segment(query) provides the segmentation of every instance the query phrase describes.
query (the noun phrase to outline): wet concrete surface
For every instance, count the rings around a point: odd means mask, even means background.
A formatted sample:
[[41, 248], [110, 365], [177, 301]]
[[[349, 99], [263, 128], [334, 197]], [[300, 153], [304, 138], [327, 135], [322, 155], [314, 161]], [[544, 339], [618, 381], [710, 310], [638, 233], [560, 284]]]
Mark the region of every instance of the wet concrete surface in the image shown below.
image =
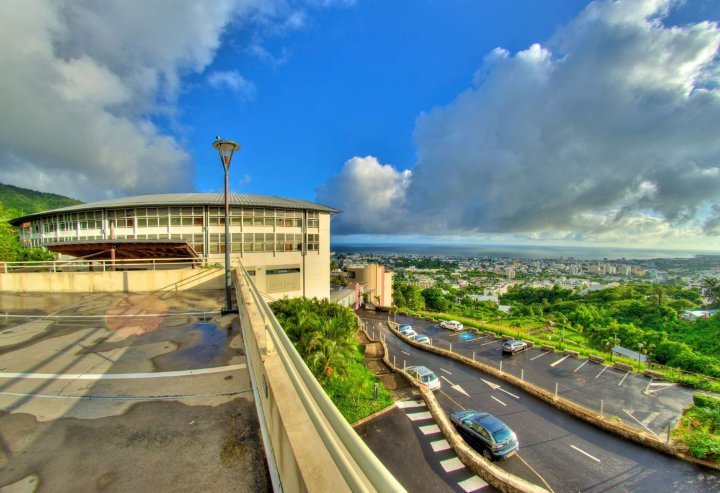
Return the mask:
[[224, 291], [199, 291], [195, 292], [71, 294], [0, 294], [0, 491], [267, 491], [271, 490], [237, 318], [219, 315], [224, 302]]

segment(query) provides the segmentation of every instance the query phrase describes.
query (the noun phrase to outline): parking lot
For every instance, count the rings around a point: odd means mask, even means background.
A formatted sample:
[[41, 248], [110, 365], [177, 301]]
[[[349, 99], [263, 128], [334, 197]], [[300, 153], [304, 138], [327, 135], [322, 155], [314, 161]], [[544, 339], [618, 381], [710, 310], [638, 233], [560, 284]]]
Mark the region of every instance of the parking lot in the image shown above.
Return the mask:
[[397, 323], [410, 323], [417, 331], [430, 337], [433, 345], [456, 352], [504, 371], [580, 404], [608, 416], [614, 416], [630, 425], [664, 438], [668, 428], [680, 415], [685, 407], [691, 403], [694, 390], [674, 383], [656, 380], [640, 375], [558, 353], [532, 348], [513, 354], [502, 352], [502, 340], [471, 331], [457, 332], [443, 329], [433, 322], [398, 316]]
[[17, 491], [266, 491], [270, 488], [241, 337], [233, 316], [219, 317], [225, 292], [207, 291], [163, 293], [111, 294], [0, 294], [0, 489], [11, 485]]

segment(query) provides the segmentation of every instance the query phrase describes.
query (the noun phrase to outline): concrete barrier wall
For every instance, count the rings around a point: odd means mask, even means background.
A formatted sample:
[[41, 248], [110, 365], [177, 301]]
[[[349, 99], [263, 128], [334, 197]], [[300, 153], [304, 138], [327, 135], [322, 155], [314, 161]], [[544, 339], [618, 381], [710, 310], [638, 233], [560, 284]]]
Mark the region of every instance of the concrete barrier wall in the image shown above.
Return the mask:
[[45, 272], [0, 274], [0, 292], [58, 292], [77, 293], [177, 291], [200, 289], [224, 289], [224, 269], [175, 269], [166, 270], [116, 271], [94, 272]]
[[265, 421], [260, 425], [267, 430], [269, 442], [264, 438], [265, 446], [271, 455], [269, 459], [271, 474], [275, 469], [283, 491], [332, 491], [345, 492], [350, 490], [317, 432], [297, 393], [292, 387], [289, 377], [266, 331], [264, 320], [244, 279], [236, 274], [235, 281], [238, 307], [248, 365], [257, 388], [258, 418]]
[[332, 403], [311, 373], [279, 324], [248, 277], [237, 270], [233, 272], [239, 315], [258, 417], [275, 490], [298, 492], [338, 493], [350, 491], [404, 493], [405, 489], [370, 450]]

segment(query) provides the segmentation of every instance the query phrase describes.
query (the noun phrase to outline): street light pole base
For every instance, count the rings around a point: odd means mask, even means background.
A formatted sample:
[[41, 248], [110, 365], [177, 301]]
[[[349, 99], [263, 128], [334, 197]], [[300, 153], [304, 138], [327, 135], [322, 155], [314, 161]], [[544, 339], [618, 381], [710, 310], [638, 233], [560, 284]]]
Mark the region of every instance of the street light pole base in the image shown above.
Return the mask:
[[221, 315], [232, 314], [238, 314], [239, 312], [238, 308], [229, 308], [229, 309], [225, 307], [221, 309]]

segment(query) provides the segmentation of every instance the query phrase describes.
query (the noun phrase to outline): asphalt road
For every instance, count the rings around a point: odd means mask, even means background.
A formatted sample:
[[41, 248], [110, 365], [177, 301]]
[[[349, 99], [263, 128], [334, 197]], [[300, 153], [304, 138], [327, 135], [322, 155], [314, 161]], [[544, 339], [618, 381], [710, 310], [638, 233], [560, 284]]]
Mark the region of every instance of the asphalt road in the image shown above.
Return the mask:
[[[582, 421], [568, 415], [508, 384], [467, 366], [406, 344], [386, 327], [386, 315], [362, 312], [361, 316], [370, 321], [370, 332], [374, 330], [385, 337], [392, 360], [399, 366], [415, 364], [423, 364], [434, 370], [442, 380], [443, 388], [435, 393], [447, 413], [466, 408], [472, 408], [489, 412], [501, 418], [517, 433], [520, 443], [519, 455], [497, 464], [515, 474], [556, 491], [630, 491], [635, 492], [720, 491], [720, 476], [715, 472], [675, 459], [604, 432]], [[438, 328], [434, 331], [432, 324], [412, 322], [417, 331], [430, 335], [435, 343], [440, 340], [462, 341], [458, 335]], [[483, 349], [475, 349], [477, 355], [487, 352], [489, 358], [500, 360], [499, 342], [494, 345], [478, 340], [473, 342]], [[503, 369], [512, 365], [522, 357], [535, 357], [532, 352], [503, 359]], [[575, 370], [581, 362], [573, 359], [575, 365], [570, 368]], [[453, 350], [465, 343], [454, 342]], [[562, 363], [550, 368], [557, 369]]]
[[234, 316], [219, 317], [220, 308], [224, 305], [224, 292], [207, 292], [120, 294], [0, 294], [0, 490], [16, 492], [138, 491], [175, 492], [269, 491], [270, 486], [242, 343]]

